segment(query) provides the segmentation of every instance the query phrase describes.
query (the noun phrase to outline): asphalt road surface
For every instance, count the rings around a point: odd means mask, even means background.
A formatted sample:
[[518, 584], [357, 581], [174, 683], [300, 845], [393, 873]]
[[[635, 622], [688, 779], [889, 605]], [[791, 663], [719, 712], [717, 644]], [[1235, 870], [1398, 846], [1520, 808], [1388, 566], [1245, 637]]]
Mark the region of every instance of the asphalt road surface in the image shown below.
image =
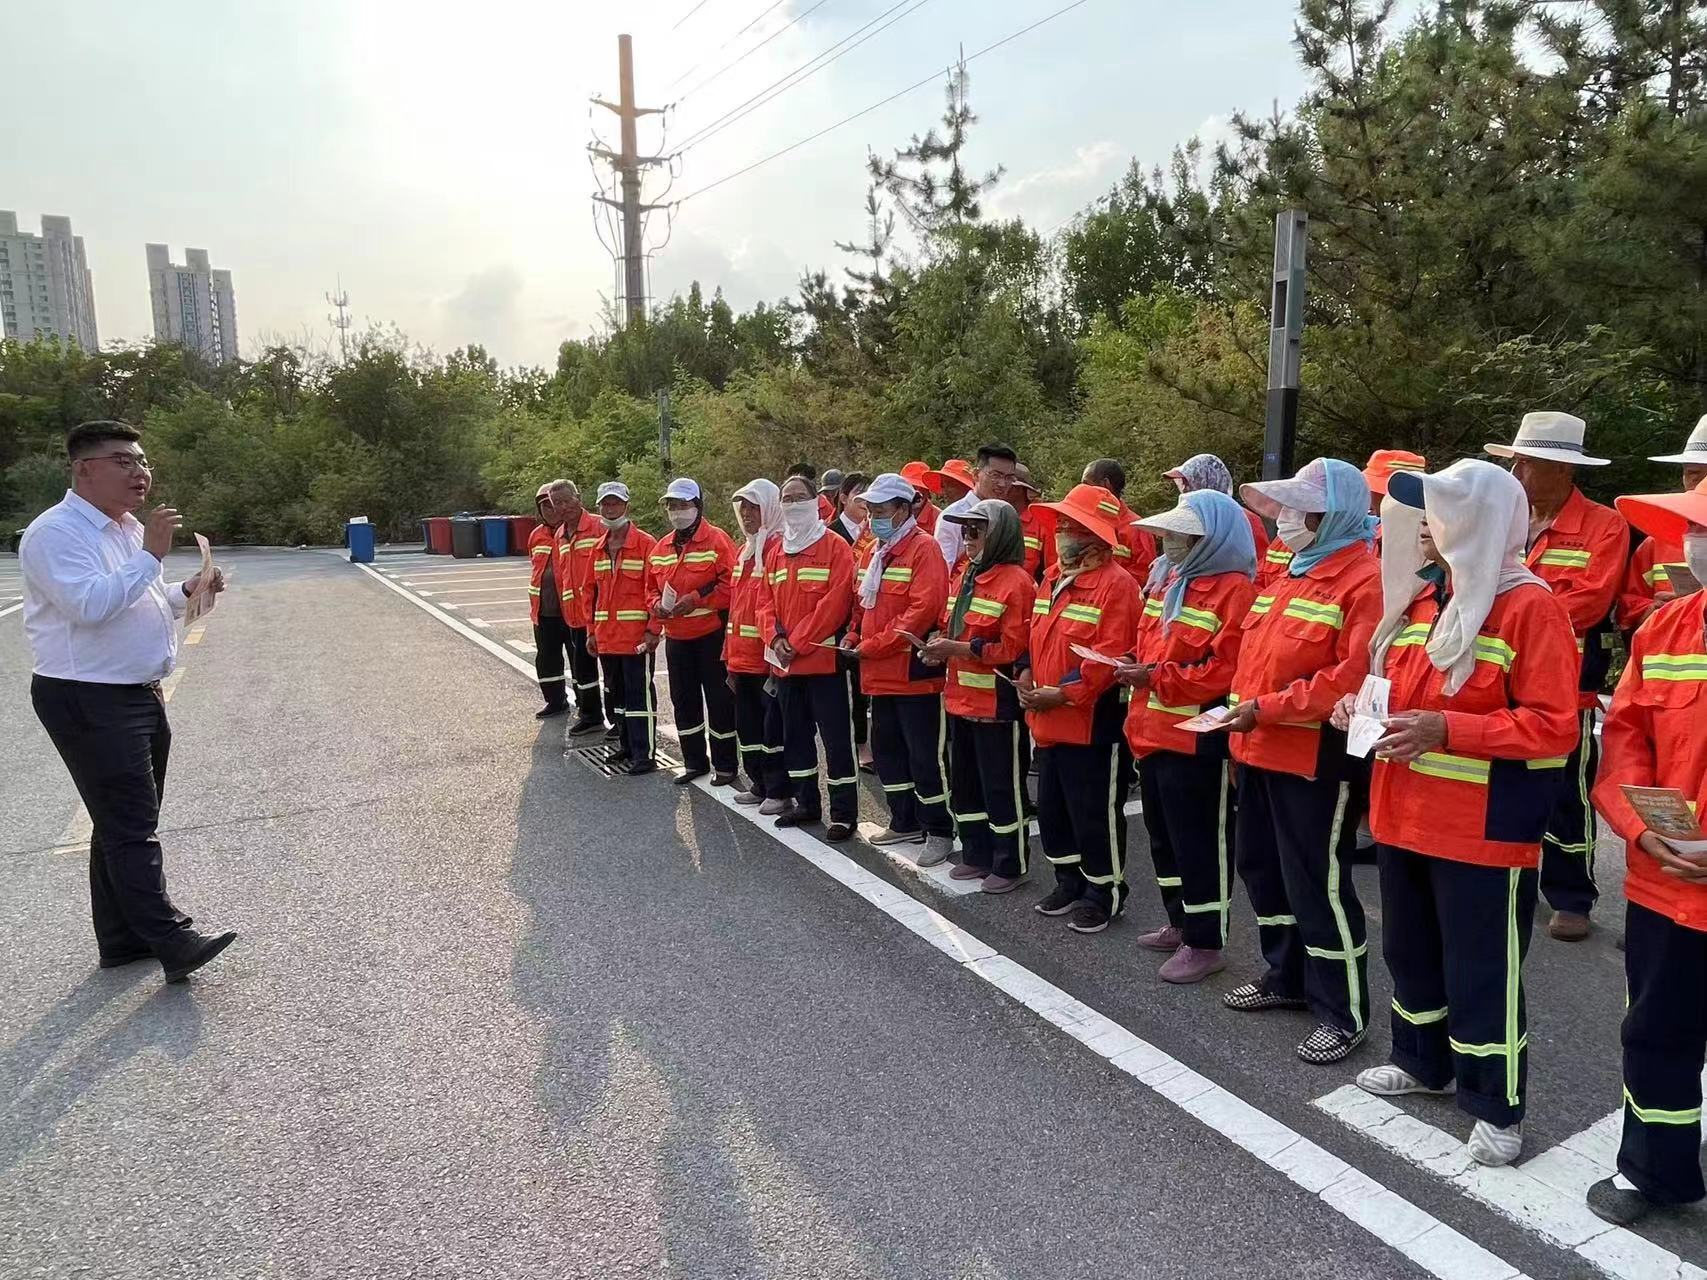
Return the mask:
[[[1383, 1060], [1388, 983], [1372, 955], [1376, 1030], [1347, 1064], [1312, 1069], [1293, 1056], [1305, 1015], [1232, 1015], [1218, 997], [1258, 971], [1253, 922], [1239, 899], [1227, 972], [1195, 988], [1167, 988], [1132, 939], [1161, 918], [1135, 816], [1131, 912], [1104, 936], [1082, 939], [1029, 910], [1045, 882], [1001, 899], [967, 894], [859, 842], [833, 851], [803, 832], [784, 838], [704, 788], [600, 775], [564, 747], [564, 721], [534, 722], [524, 563], [386, 554], [372, 572], [323, 551], [230, 552], [233, 588], [188, 643], [170, 695], [175, 741], [162, 828], [174, 898], [208, 928], [237, 928], [240, 941], [184, 987], [163, 987], [157, 965], [98, 971], [87, 921], [86, 818], [29, 708], [22, 619], [0, 599], [0, 938], [11, 969], [0, 1027], [0, 1277], [786, 1277], [1315, 1277], [1707, 1276], [1707, 1214], [1633, 1232], [1610, 1230], [1581, 1209], [1581, 1190], [1610, 1162], [1618, 1101], [1620, 858], [1604, 851], [1598, 933], [1577, 947], [1537, 937], [1530, 957], [1531, 1114], [1520, 1168], [1481, 1172], [1460, 1154], [1468, 1121], [1440, 1102], [1380, 1103], [1347, 1090], [1357, 1069]], [[1372, 868], [1357, 877], [1380, 944]], [[17, 562], [0, 558], [0, 597]]]

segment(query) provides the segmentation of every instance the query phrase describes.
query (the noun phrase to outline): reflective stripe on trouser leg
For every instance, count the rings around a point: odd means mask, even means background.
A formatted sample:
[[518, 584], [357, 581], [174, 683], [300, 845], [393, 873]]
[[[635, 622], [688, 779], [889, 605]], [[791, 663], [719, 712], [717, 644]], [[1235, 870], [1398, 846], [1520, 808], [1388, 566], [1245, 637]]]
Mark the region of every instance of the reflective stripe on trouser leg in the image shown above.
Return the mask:
[[1045, 835], [1046, 850], [1059, 875], [1066, 865], [1083, 884], [1082, 898], [1115, 913], [1124, 901], [1122, 833], [1125, 821], [1121, 808], [1123, 784], [1123, 745], [1072, 745], [1048, 747], [1054, 776], [1054, 803], [1061, 811], [1051, 817], [1065, 829], [1070, 843], [1069, 861], [1058, 855], [1049, 835]]
[[607, 704], [601, 696], [600, 667], [598, 659], [588, 652], [588, 631], [583, 628], [568, 627], [569, 663], [576, 692], [576, 704], [578, 712], [589, 719], [604, 719]]
[[929, 835], [950, 837], [953, 829], [948, 810], [945, 776], [947, 737], [947, 720], [942, 698], [936, 694], [902, 696], [898, 701], [897, 709], [910, 779], [914, 786], [914, 805], [919, 824]]
[[1623, 1136], [1617, 1167], [1650, 1199], [1661, 1204], [1684, 1204], [1702, 1199], [1705, 1193], [1701, 1165], [1702, 1069], [1707, 1040], [1707, 935], [1633, 902], [1627, 908], [1625, 961], [1629, 999], [1623, 1026]]
[[1169, 910], [1169, 922], [1182, 930], [1186, 945], [1211, 950], [1224, 946], [1229, 902], [1228, 838], [1230, 826], [1229, 767], [1225, 758], [1159, 751], [1140, 761], [1141, 774], [1150, 778], [1143, 795], [1144, 822], [1152, 834], [1152, 852], [1156, 851], [1155, 833], [1159, 827], [1164, 837], [1157, 863], [1157, 881]]
[[547, 615], [542, 617], [533, 627], [536, 678], [548, 707], [560, 707], [567, 704], [567, 679], [565, 675], [565, 644], [567, 636], [561, 620]]
[[1402, 848], [1382, 846], [1377, 854], [1382, 913], [1382, 954], [1394, 986], [1390, 1017], [1392, 1062], [1432, 1088], [1444, 1088], [1455, 1076], [1447, 1029], [1448, 1015], [1443, 926], [1433, 873], [1439, 861]]
[[618, 741], [624, 752], [629, 749], [627, 734], [627, 719], [624, 713], [625, 703], [625, 688], [623, 658], [619, 655], [599, 655], [596, 659], [599, 665], [604, 693], [604, 704], [611, 722], [619, 733]]
[[1181, 929], [1184, 924], [1182, 885], [1169, 823], [1169, 810], [1163, 800], [1166, 765], [1163, 752], [1154, 752], [1138, 760], [1137, 765], [1143, 820], [1146, 829], [1154, 876], [1166, 918], [1171, 926]]
[[872, 695], [870, 702], [869, 743], [890, 816], [889, 827], [896, 832], [909, 833], [921, 830], [916, 804], [916, 787], [909, 767], [904, 724], [901, 717], [898, 698], [891, 695]]
[[1273, 808], [1273, 826], [1287, 901], [1303, 946], [1304, 997], [1319, 1020], [1349, 1033], [1361, 1031], [1368, 1021], [1367, 950], [1362, 909], [1346, 868], [1355, 844], [1356, 816], [1351, 807], [1352, 784], [1328, 779], [1313, 780], [1270, 772], [1265, 780]]
[[1595, 830], [1590, 794], [1597, 770], [1599, 755], [1598, 739], [1594, 736], [1594, 712], [1586, 709], [1579, 716], [1579, 741], [1567, 762], [1567, 778], [1559, 794], [1544, 837], [1540, 878], [1542, 890], [1553, 909], [1589, 915], [1599, 894], [1594, 881]]
[[[1437, 904], [1440, 934], [1445, 961], [1446, 1021], [1460, 1110], [1501, 1127], [1517, 1123], [1523, 1115], [1528, 1050], [1522, 969], [1533, 925], [1537, 878], [1534, 870], [1483, 866], [1428, 858]], [[1406, 1011], [1426, 1018], [1430, 1010], [1410, 1010]]]
[[950, 753], [949, 778], [951, 815], [961, 846], [961, 861], [966, 865], [990, 871], [994, 871], [994, 843], [990, 829], [991, 821], [980, 758], [981, 738], [978, 731], [986, 727], [963, 720], [955, 726]]
[[784, 763], [789, 787], [796, 804], [809, 813], [822, 813], [822, 801], [818, 781], [818, 753], [809, 676], [781, 676], [777, 681], [783, 728]]
[[[1011, 808], [1005, 808], [1001, 822], [993, 823], [992, 834], [996, 844], [997, 867], [1001, 866], [1005, 848], [1011, 847], [1018, 872], [1004, 873], [1021, 877], [1029, 873], [1030, 830], [1027, 817], [1026, 768], [1029, 753], [1023, 749], [1026, 740], [1023, 722], [1016, 720], [1009, 725], [1009, 767], [1012, 789]], [[995, 826], [1005, 827], [1011, 822], [1013, 827], [1012, 846], [1006, 846], [1007, 833]]]
[[722, 627], [697, 641], [698, 672], [705, 709], [711, 764], [717, 774], [730, 774], [736, 771], [738, 762], [736, 748], [734, 698], [728, 684], [728, 672], [721, 655], [726, 631]]
[[709, 769], [702, 689], [699, 673], [700, 656], [695, 641], [666, 638], [663, 643], [667, 669], [667, 682], [683, 764], [687, 771], [696, 772]]
[[838, 672], [827, 675], [804, 677], [811, 685], [811, 705], [824, 750], [831, 821], [853, 825], [858, 822], [858, 775], [846, 680]]
[[1043, 851], [1054, 871], [1058, 887], [1082, 897], [1086, 888], [1082, 870], [1083, 858], [1078, 848], [1068, 784], [1075, 767], [1071, 746], [1045, 746], [1037, 748], [1036, 756], [1039, 773], [1038, 800], [1038, 818]]
[[1273, 781], [1278, 775], [1247, 764], [1239, 770], [1235, 854], [1237, 869], [1257, 919], [1260, 950], [1269, 968], [1259, 983], [1264, 991], [1291, 999], [1302, 999], [1305, 994], [1305, 955], [1298, 919], [1288, 899], [1276, 827], [1281, 818], [1273, 797]]

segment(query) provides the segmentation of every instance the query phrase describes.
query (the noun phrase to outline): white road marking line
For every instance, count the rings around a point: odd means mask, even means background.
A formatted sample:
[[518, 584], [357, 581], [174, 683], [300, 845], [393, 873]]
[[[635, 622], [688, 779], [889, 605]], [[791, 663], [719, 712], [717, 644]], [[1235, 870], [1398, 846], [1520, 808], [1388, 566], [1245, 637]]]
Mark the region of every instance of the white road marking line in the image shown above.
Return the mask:
[[[702, 779], [694, 784], [705, 794], [847, 887], [971, 971], [997, 987], [1301, 1187], [1441, 1280], [1528, 1280], [1516, 1268], [1254, 1106], [1247, 1103], [992, 948], [904, 890], [885, 882], [845, 855], [798, 829], [778, 830]], [[524, 661], [462, 621], [363, 565], [357, 565], [376, 580], [532, 680], [536, 673]]]
[[961, 896], [980, 892], [980, 882], [976, 880], [954, 880], [951, 876], [952, 866], [946, 863], [930, 868], [921, 868], [915, 859], [924, 848], [923, 844], [899, 846], [875, 846], [871, 840], [885, 828], [873, 822], [862, 821], [857, 824], [857, 832], [860, 838], [883, 854], [896, 866], [923, 880], [929, 881], [938, 890], [952, 896]]
[[530, 643], [525, 643], [511, 640], [507, 642], [510, 646], [522, 654], [531, 655], [536, 654], [536, 646]]
[[[1650, 1280], [1707, 1275], [1678, 1256], [1631, 1231], [1605, 1223], [1588, 1209], [1585, 1199], [1587, 1188], [1616, 1169], [1599, 1161], [1608, 1151], [1602, 1122], [1520, 1165], [1495, 1168], [1478, 1165], [1467, 1153], [1463, 1139], [1416, 1118], [1390, 1102], [1348, 1084], [1314, 1101], [1314, 1105], [1379, 1145], [1443, 1179], [1464, 1194], [1552, 1244], [1570, 1250], [1616, 1280]], [[1610, 1154], [1615, 1160], [1617, 1136], [1613, 1133]], [[1466, 1129], [1474, 1122], [1464, 1116]]]
[[1313, 1195], [1441, 1280], [1511, 1280], [1522, 1276], [1515, 1267], [1281, 1123], [997, 951], [932, 908], [799, 829], [777, 830], [703, 779], [693, 784], [708, 796], [782, 844], [977, 975]]
[[18, 603], [10, 605], [0, 609], [0, 618], [4, 618], [12, 613], [16, 612], [22, 608], [22, 603], [21, 599]]
[[[494, 592], [502, 589], [508, 584], [496, 583], [477, 587], [463, 587], [443, 589], [422, 590], [420, 594], [435, 596], [475, 595]], [[505, 599], [512, 600], [525, 595], [527, 588], [527, 579], [520, 579], [521, 588], [512, 595], [507, 595]]]

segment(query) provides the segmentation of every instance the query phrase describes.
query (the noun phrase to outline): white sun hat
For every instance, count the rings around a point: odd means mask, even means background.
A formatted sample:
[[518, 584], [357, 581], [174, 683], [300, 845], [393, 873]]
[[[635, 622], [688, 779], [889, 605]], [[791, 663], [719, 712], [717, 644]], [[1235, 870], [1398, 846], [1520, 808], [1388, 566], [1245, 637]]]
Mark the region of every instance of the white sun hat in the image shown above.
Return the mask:
[[1516, 439], [1509, 445], [1491, 443], [1485, 444], [1485, 452], [1493, 457], [1506, 458], [1523, 456], [1581, 466], [1609, 466], [1609, 460], [1585, 455], [1582, 450], [1586, 431], [1586, 422], [1570, 414], [1546, 411], [1524, 414]]
[[1653, 462], [1692, 465], [1707, 465], [1707, 414], [1697, 422], [1681, 453], [1671, 455], [1651, 456], [1648, 460]]
[[1175, 508], [1133, 522], [1134, 526], [1156, 534], [1176, 534], [1188, 536], [1203, 536], [1205, 532], [1201, 517], [1191, 506], [1182, 500]]
[[1325, 513], [1328, 508], [1328, 485], [1326, 461], [1318, 458], [1306, 464], [1292, 478], [1268, 481], [1248, 482], [1240, 487], [1239, 498], [1245, 506], [1270, 519], [1276, 519], [1282, 510], [1288, 508], [1305, 513]]
[[696, 501], [701, 500], [701, 490], [697, 482], [690, 478], [682, 477], [671, 481], [661, 500]]

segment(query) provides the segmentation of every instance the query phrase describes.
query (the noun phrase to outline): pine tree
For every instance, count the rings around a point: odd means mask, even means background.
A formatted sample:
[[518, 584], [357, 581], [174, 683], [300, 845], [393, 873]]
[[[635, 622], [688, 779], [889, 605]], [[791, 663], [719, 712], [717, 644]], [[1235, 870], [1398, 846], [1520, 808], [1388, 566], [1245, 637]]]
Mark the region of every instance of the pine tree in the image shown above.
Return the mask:
[[948, 74], [945, 90], [946, 103], [941, 134], [934, 128], [922, 138], [915, 134], [908, 147], [896, 150], [894, 160], [883, 160], [872, 154], [867, 163], [873, 182], [889, 195], [902, 216], [915, 232], [926, 237], [946, 229], [977, 223], [982, 215], [982, 198], [1000, 179], [1004, 171], [1001, 166], [976, 179], [968, 173], [962, 159], [971, 127], [979, 120], [969, 105], [969, 77], [963, 56]]

